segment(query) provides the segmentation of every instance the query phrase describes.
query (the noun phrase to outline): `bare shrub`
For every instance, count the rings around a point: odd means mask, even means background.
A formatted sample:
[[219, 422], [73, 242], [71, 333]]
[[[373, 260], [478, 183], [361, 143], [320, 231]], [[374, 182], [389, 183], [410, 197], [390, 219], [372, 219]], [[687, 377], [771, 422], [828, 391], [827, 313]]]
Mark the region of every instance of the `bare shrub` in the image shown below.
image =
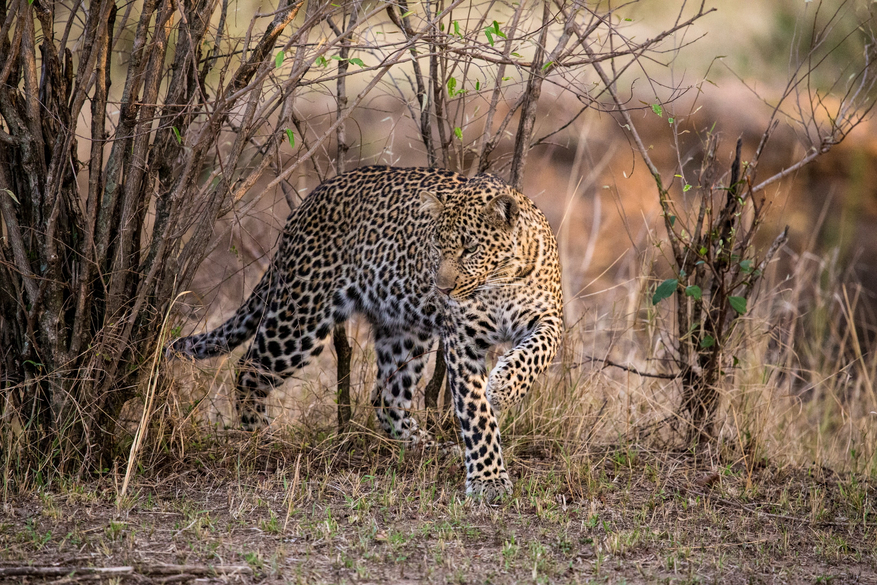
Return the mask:
[[[751, 158], [742, 160], [742, 139], [738, 139], [730, 169], [723, 170], [719, 161], [720, 138], [709, 129], [695, 128], [703, 145], [692, 154], [683, 155], [681, 135], [690, 132], [679, 130], [691, 115], [682, 114], [659, 99], [647, 106], [659, 117], [667, 116], [677, 157], [672, 179], [656, 166], [612, 80], [599, 65], [595, 66], [618, 114], [654, 180], [670, 249], [662, 252], [675, 274], [658, 285], [650, 299], [653, 305], [671, 297], [676, 303], [664, 344], [675, 371], [667, 377], [678, 379], [682, 389], [682, 401], [672, 420], [684, 422], [689, 441], [714, 437], [713, 426], [723, 379], [739, 362], [733, 351], [746, 345], [736, 333], [739, 320], [747, 315], [765, 269], [788, 238], [788, 226], [761, 252], [755, 239], [771, 204], [765, 190], [831, 150], [870, 115], [877, 99], [873, 88], [877, 77], [877, 43], [870, 14], [852, 24], [841, 24], [841, 15], [855, 7], [846, 2], [834, 12], [822, 13], [821, 5], [801, 19], [802, 37], [792, 49], [790, 75]], [[760, 162], [781, 119], [792, 125], [805, 147], [803, 157], [766, 179], [757, 180]], [[826, 60], [847, 43], [861, 47], [860, 60], [850, 63], [839, 77]]]

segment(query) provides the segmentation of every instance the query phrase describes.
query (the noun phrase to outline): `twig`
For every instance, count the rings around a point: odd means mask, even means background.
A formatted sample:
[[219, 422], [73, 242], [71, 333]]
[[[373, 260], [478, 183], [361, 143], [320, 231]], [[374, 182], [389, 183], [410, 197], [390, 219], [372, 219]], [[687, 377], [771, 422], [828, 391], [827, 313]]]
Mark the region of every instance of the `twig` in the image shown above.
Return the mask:
[[787, 225], [781, 234], [777, 236], [765, 255], [758, 267], [758, 269], [762, 274], [766, 267], [770, 262], [775, 254], [788, 240], [788, 236], [789, 226]]
[[586, 362], [582, 362], [575, 364], [573, 364], [569, 367], [576, 367], [587, 362], [601, 362], [603, 366], [601, 370], [609, 366], [615, 367], [635, 374], [644, 377], [663, 379], [674, 380], [680, 377], [682, 373], [670, 374], [664, 374], [647, 372], [643, 372], [632, 366], [623, 365], [604, 358], [596, 358], [592, 356], [584, 356]]
[[[521, 115], [515, 140], [510, 175], [510, 183], [516, 190], [523, 190], [523, 169], [527, 156], [535, 122], [535, 117], [543, 78], [542, 63], [545, 53], [545, 44], [547, 37], [548, 26], [551, 15], [548, 2], [543, 5], [542, 30], [536, 46], [536, 50], [528, 79], [521, 110]], [[566, 29], [562, 41], [564, 45], [568, 37]], [[562, 48], [559, 42], [558, 49]]]
[[0, 568], [0, 578], [28, 576], [47, 577], [60, 577], [78, 575], [97, 575], [106, 576], [139, 574], [146, 575], [176, 575], [180, 574], [205, 575], [252, 574], [252, 569], [245, 565], [144, 565], [132, 566], [106, 567], [67, 567], [25, 566]]
[[[418, 60], [416, 47], [412, 45], [410, 50], [413, 56], [411, 60], [416, 84], [416, 95], [420, 110], [420, 133], [426, 149], [428, 167], [434, 167], [437, 163], [437, 157], [432, 138], [430, 114], [430, 104], [423, 73]], [[408, 16], [401, 17], [396, 14], [394, 6], [390, 3], [385, 10], [393, 22], [404, 34], [408, 42], [415, 34], [410, 25]], [[400, 0], [399, 7], [403, 15], [408, 13], [407, 0]]]

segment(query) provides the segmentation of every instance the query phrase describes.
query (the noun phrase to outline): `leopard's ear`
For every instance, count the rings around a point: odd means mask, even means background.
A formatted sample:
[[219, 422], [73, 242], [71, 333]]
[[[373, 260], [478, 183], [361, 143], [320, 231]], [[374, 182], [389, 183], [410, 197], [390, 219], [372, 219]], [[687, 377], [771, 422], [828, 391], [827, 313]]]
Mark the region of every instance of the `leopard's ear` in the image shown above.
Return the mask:
[[491, 224], [507, 229], [512, 229], [516, 224], [520, 211], [518, 202], [510, 195], [505, 194], [494, 198], [485, 205], [483, 209], [483, 213]]
[[419, 208], [421, 212], [427, 212], [432, 218], [436, 219], [440, 216], [444, 208], [443, 202], [433, 193], [424, 190], [420, 192], [421, 204]]

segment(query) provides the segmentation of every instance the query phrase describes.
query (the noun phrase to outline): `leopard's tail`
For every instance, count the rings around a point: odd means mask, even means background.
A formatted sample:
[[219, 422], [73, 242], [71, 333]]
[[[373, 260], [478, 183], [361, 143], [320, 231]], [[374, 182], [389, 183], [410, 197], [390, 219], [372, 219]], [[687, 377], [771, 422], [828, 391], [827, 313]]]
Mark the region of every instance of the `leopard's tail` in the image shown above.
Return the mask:
[[246, 301], [237, 309], [233, 315], [220, 326], [212, 331], [178, 339], [171, 344], [168, 349], [169, 353], [191, 356], [197, 359], [202, 359], [228, 353], [254, 335], [264, 314], [275, 273], [273, 262]]

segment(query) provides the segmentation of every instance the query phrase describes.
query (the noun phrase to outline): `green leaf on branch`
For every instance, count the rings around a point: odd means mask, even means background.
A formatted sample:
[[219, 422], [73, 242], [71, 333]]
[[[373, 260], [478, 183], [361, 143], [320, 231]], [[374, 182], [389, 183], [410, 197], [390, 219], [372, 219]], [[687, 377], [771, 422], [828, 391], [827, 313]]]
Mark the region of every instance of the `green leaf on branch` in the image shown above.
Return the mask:
[[286, 134], [291, 148], [295, 148], [295, 137], [293, 131], [288, 128], [284, 130]]
[[490, 45], [490, 46], [494, 46], [493, 32], [491, 27], [487, 27], [484, 31]]
[[459, 38], [463, 38], [463, 36], [460, 29], [458, 21], [455, 20], [453, 23], [454, 29], [454, 34], [456, 34]]
[[671, 296], [675, 291], [678, 285], [678, 279], [669, 279], [662, 282], [657, 288], [652, 298], [653, 305], [657, 305], [661, 301]]
[[463, 136], [462, 129], [459, 127], [455, 127], [454, 132], [458, 139], [461, 141], [463, 140]]
[[689, 191], [692, 187], [692, 185], [690, 184], [685, 184], [683, 188], [683, 192], [685, 192]]
[[541, 70], [544, 72], [551, 67], [554, 63], [553, 61], [549, 61], [542, 66]]
[[180, 133], [178, 129], [174, 126], [172, 126], [172, 130], [178, 143], [182, 144], [181, 134]]
[[740, 261], [740, 265], [742, 272], [748, 274], [752, 273], [753, 269], [753, 264], [752, 260], [746, 260]]
[[715, 339], [711, 336], [707, 335], [702, 338], [700, 343], [700, 347], [705, 349], [713, 347], [715, 344]]
[[401, 18], [406, 18], [412, 14], [413, 14], [413, 10], [410, 10], [401, 15]]
[[661, 105], [659, 104], [652, 104], [651, 107], [654, 113], [660, 117], [663, 117], [663, 110]]
[[363, 68], [366, 67], [365, 63], [359, 58], [353, 57], [355, 58], [350, 58], [348, 61], [353, 64], [357, 65]]
[[692, 285], [685, 288], [685, 295], [694, 299], [700, 301], [702, 297], [702, 289], [696, 285]]
[[743, 297], [735, 296], [729, 296], [728, 299], [731, 306], [738, 314], [743, 315], [747, 312], [747, 299]]
[[275, 67], [279, 69], [282, 65], [284, 61], [285, 57], [285, 55], [283, 51], [279, 51], [281, 52], [278, 52], [275, 58]]

